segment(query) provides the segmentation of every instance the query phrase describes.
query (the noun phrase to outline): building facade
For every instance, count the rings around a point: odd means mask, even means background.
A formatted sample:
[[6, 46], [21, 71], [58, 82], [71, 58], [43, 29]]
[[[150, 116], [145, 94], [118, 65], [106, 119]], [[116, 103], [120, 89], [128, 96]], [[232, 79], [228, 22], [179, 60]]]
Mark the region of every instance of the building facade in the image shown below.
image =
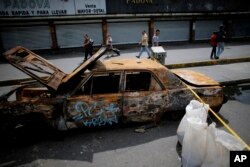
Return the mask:
[[151, 38], [155, 29], [161, 29], [160, 42], [189, 41], [208, 40], [213, 31], [218, 31], [219, 26], [223, 24], [226, 29], [228, 37], [232, 39], [250, 38], [250, 1], [244, 0], [235, 1], [231, 0], [208, 0], [204, 1], [196, 0], [52, 0], [0, 0], [0, 45], [1, 51], [7, 50], [17, 45], [23, 46], [33, 50], [42, 49], [53, 49], [64, 48], [81, 47], [83, 43], [83, 34], [88, 33], [94, 41], [94, 45], [100, 45], [104, 43], [106, 33], [110, 33], [113, 39], [113, 43], [117, 45], [136, 44], [139, 42], [142, 30], [146, 30]]

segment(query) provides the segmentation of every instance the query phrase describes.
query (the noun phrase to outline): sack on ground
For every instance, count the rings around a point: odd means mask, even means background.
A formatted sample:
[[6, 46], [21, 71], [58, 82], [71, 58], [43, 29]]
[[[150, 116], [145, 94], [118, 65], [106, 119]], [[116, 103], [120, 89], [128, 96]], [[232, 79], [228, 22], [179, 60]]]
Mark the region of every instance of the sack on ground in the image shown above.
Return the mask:
[[183, 140], [182, 153], [182, 166], [185, 167], [200, 167], [204, 158], [206, 150], [206, 146], [207, 128], [207, 123], [201, 122], [203, 121], [199, 118], [195, 118], [193, 117], [191, 118], [187, 118], [188, 126], [186, 130], [185, 135]]
[[228, 167], [229, 163], [230, 151], [234, 151], [238, 150], [239, 151], [244, 149], [244, 147], [235, 137], [228, 133], [222, 130], [220, 130], [216, 128], [214, 123], [208, 127], [207, 134], [207, 141], [206, 146], [207, 144], [206, 154], [203, 161], [202, 166], [203, 167], [215, 167], [213, 166], [220, 167]]
[[203, 123], [205, 123], [207, 120], [208, 111], [209, 105], [201, 103], [200, 102], [196, 100], [192, 100], [186, 107], [186, 113], [183, 117], [178, 127], [177, 131], [178, 141], [182, 144], [186, 129], [187, 129], [188, 125], [187, 119], [192, 117], [196, 118], [200, 118]]

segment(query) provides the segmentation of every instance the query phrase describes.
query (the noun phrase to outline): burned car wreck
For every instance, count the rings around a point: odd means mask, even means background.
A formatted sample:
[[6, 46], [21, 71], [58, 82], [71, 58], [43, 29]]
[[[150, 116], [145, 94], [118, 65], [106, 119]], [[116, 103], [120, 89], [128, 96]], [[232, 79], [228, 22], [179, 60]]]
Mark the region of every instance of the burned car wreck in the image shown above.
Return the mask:
[[[190, 70], [170, 70], [159, 63], [148, 59], [125, 59], [119, 58], [99, 61], [98, 59], [107, 51], [107, 47], [102, 47], [90, 58], [81, 64], [70, 74], [65, 73], [46, 60], [25, 48], [18, 46], [2, 54], [9, 63], [32, 77], [35, 81], [22, 84], [18, 87], [5, 94], [0, 96], [0, 114], [1, 120], [7, 121], [5, 118], [16, 117], [35, 113], [43, 117], [50, 125], [59, 130], [63, 130], [81, 127], [88, 127], [110, 125], [120, 122], [140, 122], [159, 121], [162, 116], [165, 112], [177, 113], [185, 110], [186, 105], [195, 98], [191, 91], [187, 88], [186, 83], [212, 108], [219, 110], [224, 101], [224, 95], [221, 87], [219, 83], [204, 75]], [[11, 95], [15, 95], [16, 99], [12, 101], [8, 99]]]

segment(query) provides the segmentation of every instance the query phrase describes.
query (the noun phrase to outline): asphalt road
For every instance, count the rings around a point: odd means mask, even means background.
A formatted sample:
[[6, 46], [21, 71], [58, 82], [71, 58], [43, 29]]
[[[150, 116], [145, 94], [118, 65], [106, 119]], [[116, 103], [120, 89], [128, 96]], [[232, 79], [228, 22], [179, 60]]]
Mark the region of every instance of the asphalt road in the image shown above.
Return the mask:
[[[27, 129], [20, 132], [5, 142], [1, 142], [0, 157], [1, 157], [0, 166], [10, 166], [39, 167], [43, 166], [50, 167], [68, 167], [73, 166], [78, 167], [83, 166], [92, 167], [96, 166], [109, 167], [126, 167], [130, 166], [147, 167], [172, 167], [181, 166], [180, 152], [181, 148], [177, 143], [176, 131], [178, 127], [180, 120], [174, 121], [165, 116], [158, 126], [153, 126], [145, 124], [130, 124], [118, 125], [100, 128], [84, 129], [80, 129], [66, 132], [61, 134], [44, 127], [37, 130], [32, 129]], [[250, 136], [249, 132], [250, 122], [249, 123], [250, 115], [249, 111], [250, 105], [249, 99], [250, 97], [250, 91], [249, 86], [243, 86], [243, 88], [239, 87], [234, 87], [228, 88], [227, 93], [229, 100], [220, 110], [220, 114], [224, 121], [238, 133], [242, 137], [245, 142], [250, 143]], [[142, 126], [147, 126], [146, 132], [142, 133], [136, 133], [135, 129]], [[217, 127], [224, 129], [215, 118], [211, 118], [217, 123]]]

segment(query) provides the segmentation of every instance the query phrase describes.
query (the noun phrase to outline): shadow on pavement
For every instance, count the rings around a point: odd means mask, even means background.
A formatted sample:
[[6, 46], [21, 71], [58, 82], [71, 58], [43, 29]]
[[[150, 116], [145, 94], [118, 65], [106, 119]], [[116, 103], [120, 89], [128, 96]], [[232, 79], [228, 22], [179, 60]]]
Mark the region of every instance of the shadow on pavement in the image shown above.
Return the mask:
[[[0, 151], [0, 165], [10, 161], [12, 166], [16, 166], [28, 163], [38, 159], [49, 159], [72, 160], [76, 160], [92, 162], [94, 153], [101, 152], [134, 146], [153, 141], [158, 139], [176, 135], [176, 131], [180, 120], [172, 121], [165, 117], [158, 126], [153, 126], [146, 124], [137, 123], [123, 124], [94, 128], [86, 128], [67, 131], [63, 132], [59, 132], [45, 126], [34, 126], [27, 129], [22, 129], [21, 131], [10, 133], [10, 135], [1, 138]], [[144, 133], [136, 133], [135, 129], [144, 125], [144, 126], [148, 127]]]

